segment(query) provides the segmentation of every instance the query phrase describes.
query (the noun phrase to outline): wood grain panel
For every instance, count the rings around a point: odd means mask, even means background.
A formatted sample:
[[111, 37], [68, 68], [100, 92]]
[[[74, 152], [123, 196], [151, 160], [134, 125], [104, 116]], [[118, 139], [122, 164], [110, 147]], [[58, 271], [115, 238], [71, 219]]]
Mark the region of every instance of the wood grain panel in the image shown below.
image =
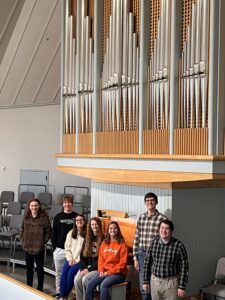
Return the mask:
[[57, 169], [70, 174], [79, 176], [91, 179], [97, 182], [101, 182], [128, 183], [132, 184], [139, 183], [143, 184], [148, 183], [159, 183], [182, 182], [195, 181], [202, 180], [225, 179], [225, 174], [218, 174], [198, 173], [182, 172], [184, 173], [178, 172], [170, 172], [150, 171], [130, 170], [126, 170], [95, 168], [68, 167], [57, 167]]
[[91, 155], [92, 151], [92, 147], [93, 135], [92, 133], [85, 133], [81, 134], [80, 132], [79, 137], [79, 152], [80, 154], [85, 153], [90, 153]]
[[185, 155], [207, 155], [208, 153], [208, 128], [185, 128], [181, 129], [175, 129], [174, 138], [174, 154]]
[[96, 134], [97, 144], [97, 152], [95, 153], [101, 154], [99, 153], [106, 154], [133, 154], [138, 153], [138, 131], [120, 131], [116, 132], [99, 132]]
[[145, 130], [143, 133], [143, 150], [144, 154], [169, 154], [169, 132], [167, 129], [164, 129], [160, 130]]
[[74, 154], [75, 152], [75, 135], [73, 134], [64, 134], [63, 137], [63, 145], [64, 153], [70, 154]]

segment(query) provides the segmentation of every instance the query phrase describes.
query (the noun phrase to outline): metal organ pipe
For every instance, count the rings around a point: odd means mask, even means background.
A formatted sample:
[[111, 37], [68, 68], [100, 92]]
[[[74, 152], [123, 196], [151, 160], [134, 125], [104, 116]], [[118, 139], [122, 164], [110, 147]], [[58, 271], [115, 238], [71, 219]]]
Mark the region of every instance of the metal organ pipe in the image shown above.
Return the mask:
[[137, 130], [137, 123], [138, 117], [136, 114], [138, 110], [138, 103], [137, 98], [139, 95], [136, 87], [138, 84], [138, 69], [139, 61], [138, 40], [137, 35], [134, 31], [134, 15], [130, 12], [129, 5], [129, 1], [112, 0], [111, 14], [109, 17], [109, 35], [106, 41], [106, 53], [104, 54], [104, 58], [102, 78], [102, 110], [103, 130], [107, 131], [132, 130]]
[[208, 78], [207, 74], [208, 62], [208, 38], [209, 30], [208, 32], [209, 16], [209, 0], [195, 0], [197, 1], [192, 3], [191, 12], [191, 22], [187, 29], [187, 40], [183, 43], [182, 62], [182, 84], [181, 105], [181, 109], [180, 113], [181, 117], [181, 126], [186, 128], [201, 127], [203, 128], [207, 126], [207, 97]]

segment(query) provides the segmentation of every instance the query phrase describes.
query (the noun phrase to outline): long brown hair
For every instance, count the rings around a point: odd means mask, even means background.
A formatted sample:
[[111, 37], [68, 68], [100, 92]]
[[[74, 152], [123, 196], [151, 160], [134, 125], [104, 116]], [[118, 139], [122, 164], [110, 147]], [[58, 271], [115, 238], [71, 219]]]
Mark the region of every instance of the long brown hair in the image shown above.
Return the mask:
[[104, 240], [105, 243], [108, 244], [109, 244], [111, 240], [109, 232], [109, 229], [110, 225], [115, 224], [117, 227], [118, 231], [116, 239], [119, 244], [125, 243], [124, 238], [121, 232], [119, 225], [116, 221], [112, 221], [108, 224], [106, 236]]
[[84, 224], [81, 232], [78, 233], [84, 238], [86, 234], [87, 222], [85, 217], [83, 217], [85, 216], [81, 214], [77, 214], [75, 218], [73, 227], [72, 232], [72, 238], [76, 239], [77, 237], [78, 231], [76, 223], [76, 219], [79, 217], [82, 217], [84, 221]]
[[88, 223], [87, 229], [87, 233], [86, 237], [85, 242], [83, 253], [84, 256], [91, 256], [92, 252], [92, 244], [94, 240], [95, 237], [92, 229], [91, 228], [91, 222], [95, 220], [98, 225], [97, 240], [96, 250], [97, 252], [97, 257], [98, 255], [99, 249], [102, 242], [104, 238], [104, 236], [102, 228], [102, 224], [101, 220], [97, 217], [92, 217]]
[[39, 208], [37, 213], [37, 217], [38, 217], [42, 214], [45, 214], [45, 212], [46, 211], [42, 210], [41, 205], [41, 203], [39, 199], [37, 198], [33, 198], [30, 200], [29, 201], [26, 206], [26, 209], [24, 215], [24, 219], [28, 219], [32, 214], [30, 208], [30, 204], [31, 202], [35, 202], [39, 204]]

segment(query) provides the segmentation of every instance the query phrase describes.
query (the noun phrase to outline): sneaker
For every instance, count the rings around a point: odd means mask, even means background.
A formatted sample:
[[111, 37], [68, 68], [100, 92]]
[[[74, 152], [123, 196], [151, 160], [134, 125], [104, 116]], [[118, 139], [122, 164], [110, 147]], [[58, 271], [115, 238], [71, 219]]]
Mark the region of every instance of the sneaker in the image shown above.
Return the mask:
[[52, 296], [56, 299], [60, 299], [60, 295], [61, 294], [57, 293]]

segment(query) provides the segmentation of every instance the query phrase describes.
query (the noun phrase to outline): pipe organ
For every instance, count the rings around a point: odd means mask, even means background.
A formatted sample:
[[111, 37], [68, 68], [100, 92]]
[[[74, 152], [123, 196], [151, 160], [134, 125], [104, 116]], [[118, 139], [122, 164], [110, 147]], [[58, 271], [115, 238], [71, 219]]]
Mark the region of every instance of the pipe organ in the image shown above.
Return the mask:
[[122, 1], [112, 0], [111, 3], [111, 13], [108, 17], [109, 21], [109, 33], [106, 39], [106, 47], [104, 55], [102, 78], [102, 100], [101, 104], [102, 110], [102, 131], [121, 131], [138, 130], [138, 124], [139, 94], [138, 94], [139, 76], [139, 58], [138, 35], [134, 30], [135, 18], [137, 18], [131, 10], [131, 3], [127, 0]]
[[169, 115], [169, 81], [168, 83], [169, 75], [170, 49], [169, 43], [170, 37], [171, 1], [163, 0], [155, 0], [151, 2], [151, 12], [150, 35], [150, 50], [149, 73], [149, 129], [168, 129]]
[[[74, 134], [76, 131], [76, 111], [79, 107], [79, 126], [81, 134], [82, 133], [92, 132], [92, 113], [93, 91], [93, 25], [92, 18], [93, 20], [93, 5], [85, 0], [79, 1], [73, 1], [65, 0], [65, 21], [64, 60], [64, 78], [63, 87], [64, 109], [64, 134]], [[79, 64], [79, 73], [76, 72], [76, 64]], [[71, 14], [75, 9], [75, 15]], [[79, 105], [77, 105], [77, 101], [80, 101]], [[79, 34], [79, 40], [77, 37]]]
[[[97, 2], [93, 0], [64, 0], [64, 38], [62, 42], [63, 54], [63, 80], [62, 84], [63, 96], [64, 153], [141, 154], [208, 154], [209, 144], [208, 134], [209, 122], [209, 71], [210, 59], [209, 46], [211, 33], [209, 29], [212, 0], [141, 0], [98, 0], [98, 8], [102, 10], [102, 18], [95, 19]], [[100, 48], [96, 47], [97, 38], [94, 26], [94, 20], [102, 37], [102, 43]], [[141, 43], [141, 31], [140, 24], [143, 17], [148, 30]], [[142, 51], [147, 46], [147, 64], [143, 66]], [[142, 4], [150, 11], [144, 18], [140, 13]], [[95, 82], [99, 82], [99, 89], [94, 102]], [[102, 58], [100, 62], [95, 59], [96, 49], [101, 54]], [[171, 82], [175, 88], [178, 96], [173, 98]], [[181, 36], [174, 41], [177, 46], [174, 51], [172, 36]], [[141, 76], [142, 69], [146, 70], [146, 79]], [[176, 14], [176, 27], [171, 25]], [[171, 73], [173, 69], [178, 69], [177, 76]], [[146, 92], [146, 97], [141, 97], [143, 88]], [[143, 143], [143, 147], [138, 147], [138, 143]], [[173, 60], [173, 51], [177, 52]], [[140, 111], [144, 106], [144, 114]], [[94, 72], [96, 68], [100, 71]], [[173, 145], [171, 150], [171, 140]]]
[[206, 128], [208, 125], [208, 99], [207, 95], [208, 85], [208, 65], [209, 31], [209, 0], [194, 0], [190, 1], [185, 1], [183, 8], [183, 37], [182, 42], [181, 65], [181, 83], [180, 106], [180, 128]]

